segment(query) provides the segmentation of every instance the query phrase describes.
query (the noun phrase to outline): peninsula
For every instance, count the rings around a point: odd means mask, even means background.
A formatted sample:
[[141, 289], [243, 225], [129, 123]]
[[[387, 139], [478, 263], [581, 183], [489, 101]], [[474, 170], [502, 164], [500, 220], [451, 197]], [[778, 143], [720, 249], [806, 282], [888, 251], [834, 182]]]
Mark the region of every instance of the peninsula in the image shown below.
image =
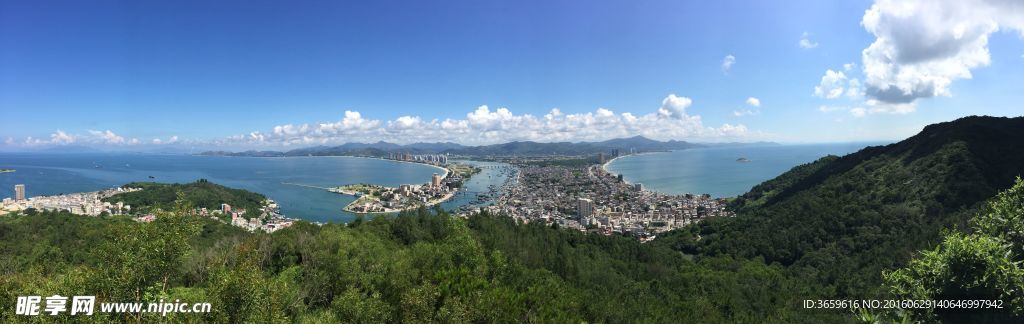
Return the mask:
[[434, 174], [429, 183], [421, 184], [403, 184], [397, 187], [390, 187], [363, 183], [346, 185], [327, 189], [328, 191], [341, 194], [354, 196], [358, 198], [342, 209], [345, 211], [355, 213], [394, 213], [418, 208], [422, 206], [432, 206], [446, 201], [454, 196], [467, 178], [480, 171], [479, 168], [467, 165], [457, 164], [450, 164], [444, 168], [444, 175]]

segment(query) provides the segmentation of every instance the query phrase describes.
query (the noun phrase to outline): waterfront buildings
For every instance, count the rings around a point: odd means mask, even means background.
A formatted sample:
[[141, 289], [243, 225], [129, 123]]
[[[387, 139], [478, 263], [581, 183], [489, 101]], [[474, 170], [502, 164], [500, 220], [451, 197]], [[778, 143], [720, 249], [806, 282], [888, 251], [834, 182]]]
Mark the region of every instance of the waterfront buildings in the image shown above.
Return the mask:
[[446, 165], [448, 162], [448, 156], [441, 154], [435, 154], [415, 155], [407, 153], [395, 153], [393, 152], [388, 154], [388, 159], [394, 160], [425, 163], [439, 165]]
[[490, 212], [509, 216], [526, 223], [532, 222], [557, 223], [560, 227], [599, 232], [608, 235], [615, 233], [634, 236], [643, 241], [651, 239], [658, 233], [682, 227], [708, 217], [732, 217], [733, 213], [725, 208], [725, 199], [713, 199], [708, 195], [672, 195], [643, 190], [643, 185], [625, 183], [620, 176], [604, 171], [599, 164], [575, 166], [540, 166], [533, 163], [513, 163], [516, 169], [515, 176], [510, 182], [509, 188], [501, 194], [494, 205], [487, 208]]
[[66, 194], [51, 196], [38, 196], [25, 199], [23, 184], [19, 193], [17, 189], [15, 199], [4, 199], [0, 206], [0, 210], [7, 212], [16, 212], [29, 209], [61, 211], [67, 211], [72, 213], [93, 216], [97, 216], [104, 213], [113, 214], [123, 214], [131, 211], [131, 206], [122, 203], [114, 204], [102, 201], [102, 199], [121, 193], [135, 191], [141, 189], [127, 188], [115, 188], [101, 191]]
[[14, 186], [15, 190], [15, 201], [22, 201], [26, 200], [25, 191], [25, 185], [23, 184], [18, 184]]

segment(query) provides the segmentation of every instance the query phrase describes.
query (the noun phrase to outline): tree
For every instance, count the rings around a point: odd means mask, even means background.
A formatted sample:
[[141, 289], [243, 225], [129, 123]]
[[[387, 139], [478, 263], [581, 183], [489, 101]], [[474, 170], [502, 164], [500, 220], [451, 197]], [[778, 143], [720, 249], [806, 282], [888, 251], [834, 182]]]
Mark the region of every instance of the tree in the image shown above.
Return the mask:
[[949, 232], [935, 249], [923, 252], [906, 267], [884, 274], [885, 281], [892, 294], [902, 299], [925, 300], [985, 300], [994, 301], [1004, 309], [985, 308], [979, 309], [907, 309], [915, 319], [957, 321], [1019, 321], [1024, 319], [1024, 269], [1021, 265], [1024, 260], [1022, 241], [1024, 225], [1024, 182], [1018, 177], [1013, 187], [997, 195], [989, 204], [985, 212], [974, 220], [974, 233]]

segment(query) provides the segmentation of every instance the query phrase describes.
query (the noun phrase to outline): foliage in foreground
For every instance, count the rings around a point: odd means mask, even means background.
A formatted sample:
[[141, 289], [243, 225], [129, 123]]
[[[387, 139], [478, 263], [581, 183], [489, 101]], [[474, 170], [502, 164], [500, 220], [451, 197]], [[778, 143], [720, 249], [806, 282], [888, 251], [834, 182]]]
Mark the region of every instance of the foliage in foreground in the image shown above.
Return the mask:
[[902, 299], [925, 300], [984, 300], [997, 301], [1006, 311], [949, 309], [913, 309], [907, 310], [914, 318], [922, 320], [965, 321], [973, 322], [988, 321], [1019, 321], [1024, 315], [1024, 220], [1024, 182], [1018, 177], [1015, 186], [999, 195], [989, 203], [984, 212], [974, 219], [973, 233], [949, 232], [937, 247], [922, 252], [908, 266], [885, 274], [886, 285], [895, 296]]
[[[316, 226], [304, 222], [272, 234], [247, 233], [208, 219], [185, 215], [191, 207], [181, 204], [175, 213], [161, 214], [154, 223], [137, 223], [122, 217], [95, 218], [53, 212], [0, 218], [0, 299], [5, 301], [4, 309], [12, 309], [17, 295], [97, 295], [98, 303], [170, 300], [212, 303], [212, 314], [168, 314], [171, 320], [230, 322], [629, 322], [641, 319], [654, 322], [676, 322], [681, 319], [709, 322], [759, 320], [766, 317], [781, 320], [847, 318], [847, 312], [799, 314], [798, 303], [809, 289], [783, 275], [778, 265], [721, 257], [692, 259], [671, 250], [622, 237], [609, 237], [555, 229], [538, 224], [517, 224], [508, 218], [483, 214], [464, 219], [452, 217], [442, 211], [424, 209], [389, 218], [360, 219], [350, 224]], [[155, 321], [161, 318], [155, 314], [95, 314], [90, 321]], [[1, 322], [33, 320], [4, 311], [0, 313]]]

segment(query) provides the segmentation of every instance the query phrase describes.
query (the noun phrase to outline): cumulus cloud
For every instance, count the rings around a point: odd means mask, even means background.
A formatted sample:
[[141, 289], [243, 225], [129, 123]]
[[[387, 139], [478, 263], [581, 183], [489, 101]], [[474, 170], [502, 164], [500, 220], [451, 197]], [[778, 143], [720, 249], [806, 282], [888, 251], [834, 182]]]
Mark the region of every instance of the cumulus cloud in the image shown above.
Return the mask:
[[754, 115], [758, 114], [761, 112], [758, 110], [745, 109], [741, 110], [737, 110], [733, 111], [733, 115], [737, 117], [740, 117]]
[[662, 140], [673, 139], [735, 140], [764, 135], [742, 125], [724, 124], [717, 127], [705, 126], [700, 116], [688, 114], [687, 110], [694, 102], [688, 97], [671, 94], [664, 98], [658, 108], [647, 114], [618, 113], [608, 108], [599, 108], [592, 112], [578, 113], [565, 113], [555, 107], [542, 116], [513, 113], [510, 109], [502, 107], [495, 109], [485, 105], [480, 106], [458, 119], [427, 119], [417, 116], [404, 116], [384, 121], [363, 118], [358, 112], [347, 111], [342, 122], [275, 126], [268, 133], [257, 131], [244, 135], [237, 135], [216, 142], [222, 145], [256, 145], [287, 146], [317, 144], [338, 144], [348, 142], [368, 142], [385, 141], [399, 143], [451, 141], [471, 145], [490, 144], [517, 141], [555, 142], [560, 141], [594, 141], [639, 135]]
[[[62, 130], [57, 130], [49, 135], [49, 139], [37, 138], [30, 136], [25, 139], [22, 144], [27, 146], [48, 145], [65, 145], [74, 143], [85, 144], [108, 145], [136, 145], [143, 142], [136, 138], [127, 139], [109, 130], [102, 131], [94, 130], [89, 130], [85, 135], [68, 133]], [[5, 144], [12, 145], [16, 142], [12, 141], [5, 141]]]
[[663, 99], [661, 107], [658, 110], [658, 114], [663, 117], [670, 118], [681, 119], [686, 117], [685, 109], [692, 105], [692, 100], [687, 97], [680, 97], [670, 93], [666, 98]]
[[805, 49], [812, 49], [818, 47], [819, 43], [811, 41], [809, 38], [811, 36], [809, 33], [805, 32], [801, 35], [798, 45], [799, 47]]
[[989, 65], [991, 61], [988, 46], [989, 35], [1000, 30], [1015, 31], [1024, 35], [1024, 3], [1012, 0], [877, 0], [861, 19], [863, 27], [877, 38], [862, 53], [865, 92], [867, 96], [883, 105], [896, 105], [885, 109], [893, 111], [913, 110], [912, 105], [917, 99], [951, 95], [949, 88], [954, 80], [972, 78], [972, 69]]
[[54, 133], [50, 135], [50, 143], [59, 145], [70, 144], [75, 142], [75, 137], [66, 133], [62, 130], [58, 130]]
[[732, 55], [731, 54], [724, 57], [721, 66], [722, 71], [727, 74], [735, 63], [736, 62], [736, 58]]
[[754, 97], [748, 97], [746, 101], [747, 104], [754, 107], [760, 107], [761, 103], [759, 99]]
[[[688, 112], [694, 101], [688, 97], [669, 94], [646, 114], [619, 113], [609, 108], [598, 108], [592, 112], [566, 113], [555, 107], [541, 116], [514, 113], [510, 109], [502, 107], [496, 109], [483, 105], [470, 111], [462, 118], [426, 119], [420, 116], [402, 116], [389, 120], [379, 120], [367, 118], [357, 111], [345, 111], [341, 119], [333, 122], [276, 125], [265, 131], [257, 131], [211, 140], [185, 140], [189, 145], [240, 147], [285, 147], [383, 141], [397, 143], [432, 142], [455, 142], [468, 145], [479, 145], [519, 141], [556, 142], [565, 141], [597, 141], [639, 135], [660, 140], [681, 139], [712, 141], [739, 140], [765, 137], [764, 133], [750, 130], [743, 124], [722, 124], [716, 127], [706, 126], [700, 115], [692, 115]], [[85, 135], [73, 135], [58, 129], [47, 139], [29, 137], [21, 144], [17, 144], [11, 139], [5, 142], [10, 145], [50, 145], [62, 143], [76, 143], [102, 145], [140, 145], [144, 142], [136, 138], [126, 138], [109, 130], [89, 130]], [[177, 135], [166, 138], [153, 138], [145, 143], [151, 145], [163, 145], [180, 142]], [[761, 103], [755, 99], [746, 101], [753, 107]]]
[[758, 108], [760, 107], [761, 103], [759, 99], [754, 97], [748, 97], [745, 102], [749, 106], [754, 108], [752, 109], [746, 109], [736, 110], [732, 112], [735, 117], [740, 117], [760, 114], [760, 110]]
[[840, 97], [844, 93], [845, 85], [847, 78], [843, 72], [829, 69], [821, 79], [819, 85], [814, 87], [814, 95], [820, 97], [828, 99], [832, 99]]
[[179, 139], [178, 136], [174, 135], [167, 139], [168, 140], [163, 140], [159, 138], [155, 138], [150, 142], [155, 145], [168, 144], [172, 144], [177, 143]]
[[90, 130], [87, 132], [91, 135], [93, 139], [98, 141], [103, 144], [123, 144], [127, 143], [124, 137], [118, 135], [109, 130], [104, 131]]

